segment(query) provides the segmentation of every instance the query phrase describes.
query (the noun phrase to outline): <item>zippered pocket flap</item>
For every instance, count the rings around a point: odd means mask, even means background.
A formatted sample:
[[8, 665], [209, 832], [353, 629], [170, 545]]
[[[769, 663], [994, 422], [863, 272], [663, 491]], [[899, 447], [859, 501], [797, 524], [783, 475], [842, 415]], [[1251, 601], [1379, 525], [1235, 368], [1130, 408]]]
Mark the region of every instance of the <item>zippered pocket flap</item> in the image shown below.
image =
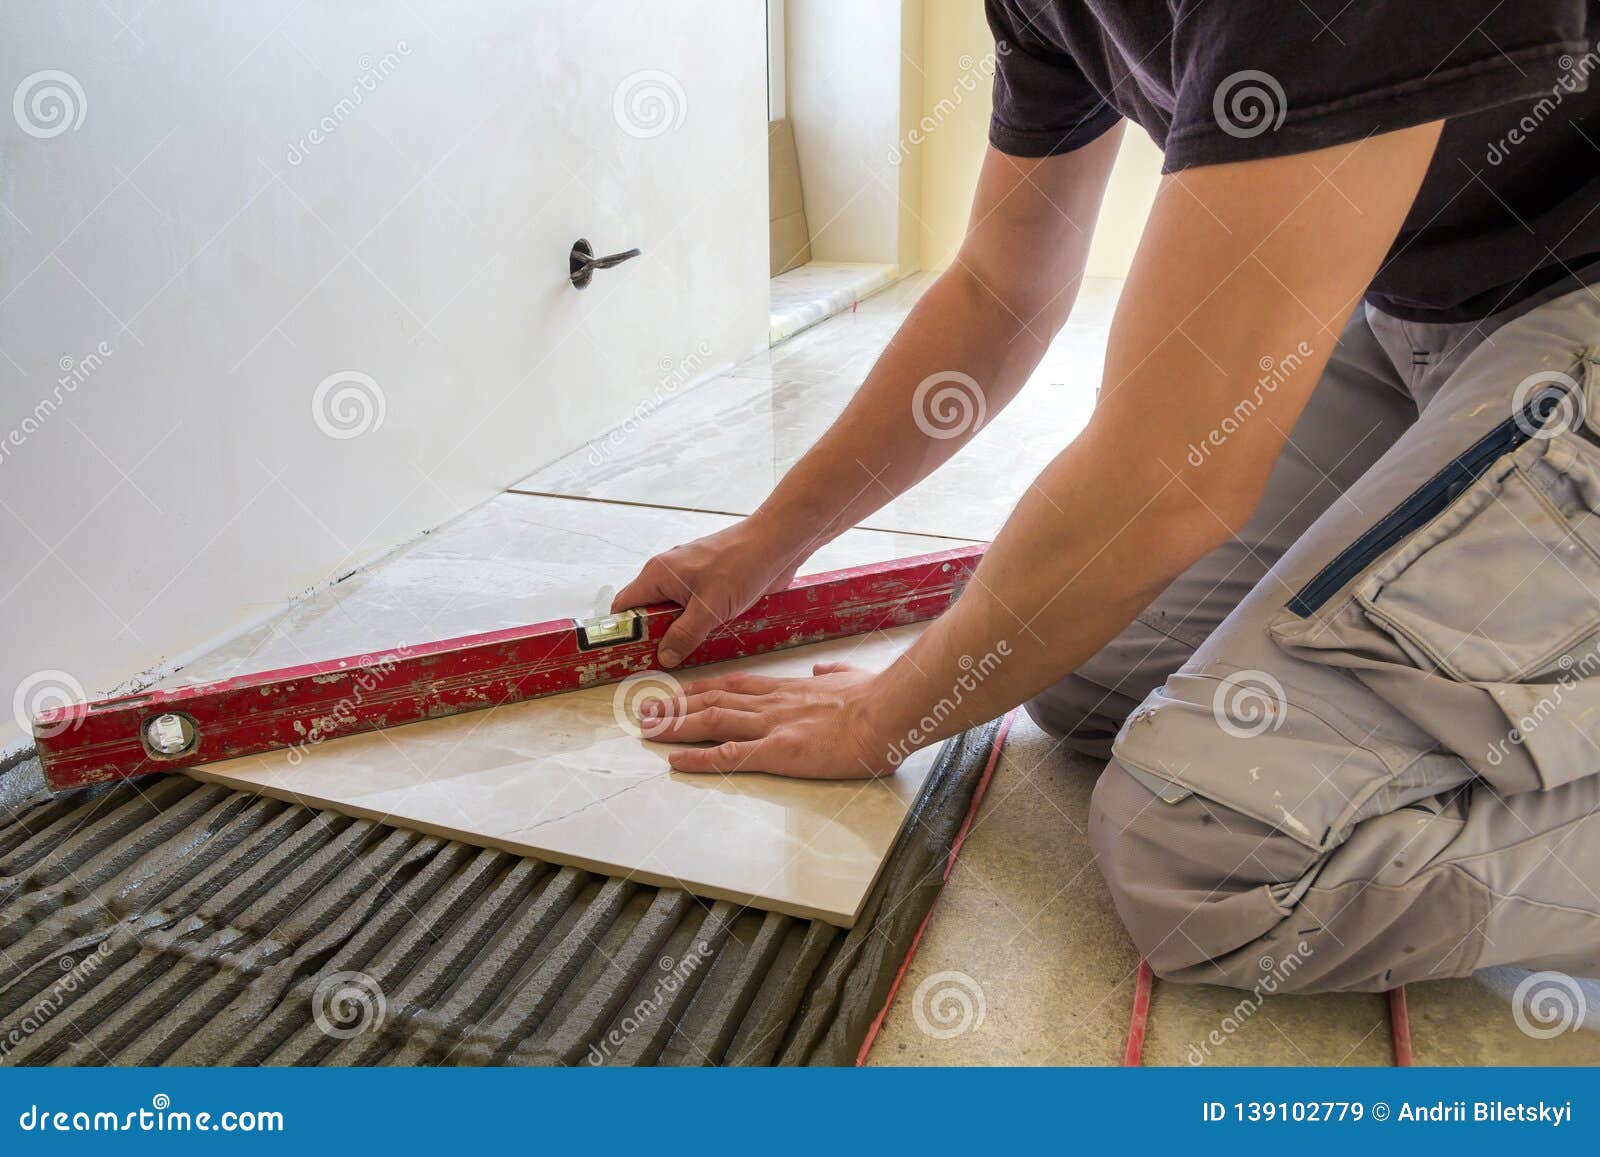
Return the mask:
[[[1286, 608], [1269, 625], [1270, 636], [1286, 652], [1311, 662], [1345, 669], [1504, 792], [1552, 786], [1593, 771], [1600, 751], [1600, 633], [1600, 449], [1575, 434], [1563, 432], [1528, 442], [1494, 463], [1420, 530], [1375, 558], [1338, 594], [1305, 618]], [[1577, 759], [1570, 743], [1557, 743], [1557, 730], [1593, 747], [1594, 758]], [[1554, 718], [1560, 725], [1532, 740], [1529, 715]]]
[[1585, 444], [1575, 455], [1571, 434], [1532, 442], [1494, 465], [1421, 531], [1376, 560], [1346, 593], [1307, 618], [1280, 616], [1271, 629], [1280, 645], [1316, 651], [1354, 650], [1381, 662], [1402, 662], [1464, 682], [1519, 683], [1552, 673], [1561, 657], [1600, 629], [1600, 558], [1593, 543], [1595, 513], [1589, 504], [1600, 493], [1593, 484], [1593, 469], [1581, 459], [1595, 452]]

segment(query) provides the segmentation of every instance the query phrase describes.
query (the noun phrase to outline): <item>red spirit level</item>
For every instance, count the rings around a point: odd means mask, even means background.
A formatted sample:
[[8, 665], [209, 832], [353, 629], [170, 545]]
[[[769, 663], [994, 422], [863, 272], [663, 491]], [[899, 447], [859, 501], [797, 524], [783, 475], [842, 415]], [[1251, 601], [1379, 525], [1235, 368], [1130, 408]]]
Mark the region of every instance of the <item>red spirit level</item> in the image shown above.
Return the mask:
[[[656, 668], [656, 645], [681, 608], [663, 604], [584, 621], [558, 620], [238, 677], [202, 685], [167, 689], [50, 709], [34, 720], [35, 740], [50, 787], [63, 790], [299, 745], [613, 682]], [[702, 665], [927, 620], [953, 605], [986, 548], [974, 546], [803, 577], [718, 628], [693, 653], [685, 665]]]

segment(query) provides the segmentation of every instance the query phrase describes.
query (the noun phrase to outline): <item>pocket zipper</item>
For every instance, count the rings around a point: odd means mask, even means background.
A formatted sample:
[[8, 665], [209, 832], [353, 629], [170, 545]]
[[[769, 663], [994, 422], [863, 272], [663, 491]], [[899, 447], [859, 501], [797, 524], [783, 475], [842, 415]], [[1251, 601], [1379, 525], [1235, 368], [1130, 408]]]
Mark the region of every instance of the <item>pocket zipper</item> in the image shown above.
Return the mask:
[[1557, 408], [1567, 392], [1559, 386], [1551, 386], [1535, 394], [1519, 413], [1503, 421], [1443, 468], [1318, 572], [1287, 604], [1289, 610], [1302, 619], [1317, 611], [1336, 593], [1385, 552], [1436, 517], [1497, 460], [1527, 442]]

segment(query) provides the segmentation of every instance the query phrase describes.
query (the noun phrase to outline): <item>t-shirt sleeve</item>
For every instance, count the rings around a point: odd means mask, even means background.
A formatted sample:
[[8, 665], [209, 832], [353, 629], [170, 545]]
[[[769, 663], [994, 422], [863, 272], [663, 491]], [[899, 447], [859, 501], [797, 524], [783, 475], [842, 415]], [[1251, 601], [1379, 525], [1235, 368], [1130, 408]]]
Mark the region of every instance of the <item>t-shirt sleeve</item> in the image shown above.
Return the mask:
[[1121, 119], [1120, 114], [1095, 91], [1071, 57], [1046, 45], [1003, 0], [985, 0], [986, 15], [996, 42], [992, 113], [988, 140], [997, 150], [1013, 156], [1042, 157], [1072, 151], [1099, 137]]
[[1343, 0], [1229, 0], [1178, 0], [1172, 48], [1178, 93], [1165, 148], [1165, 170], [1304, 152], [1550, 94], [1572, 61], [1590, 51], [1584, 39], [1586, 0], [1374, 0], [1349, 5]]

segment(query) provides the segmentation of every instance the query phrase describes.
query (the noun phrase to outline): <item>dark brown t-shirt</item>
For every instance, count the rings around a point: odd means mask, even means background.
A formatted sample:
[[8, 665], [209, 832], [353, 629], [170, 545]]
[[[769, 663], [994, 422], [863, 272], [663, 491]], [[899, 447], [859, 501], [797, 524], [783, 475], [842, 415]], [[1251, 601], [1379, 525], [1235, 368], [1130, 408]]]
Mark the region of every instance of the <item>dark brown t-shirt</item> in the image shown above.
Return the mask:
[[1555, 284], [1590, 284], [1600, 263], [1600, 83], [1590, 83], [1600, 68], [1600, 0], [985, 0], [997, 47], [991, 144], [1010, 155], [1043, 156], [1077, 149], [1126, 117], [1144, 127], [1165, 154], [1164, 171], [1309, 151], [1436, 120], [1446, 121], [1435, 157], [1397, 241], [1369, 290], [1368, 299], [1384, 311], [1415, 320], [1449, 321], [1479, 318]]

